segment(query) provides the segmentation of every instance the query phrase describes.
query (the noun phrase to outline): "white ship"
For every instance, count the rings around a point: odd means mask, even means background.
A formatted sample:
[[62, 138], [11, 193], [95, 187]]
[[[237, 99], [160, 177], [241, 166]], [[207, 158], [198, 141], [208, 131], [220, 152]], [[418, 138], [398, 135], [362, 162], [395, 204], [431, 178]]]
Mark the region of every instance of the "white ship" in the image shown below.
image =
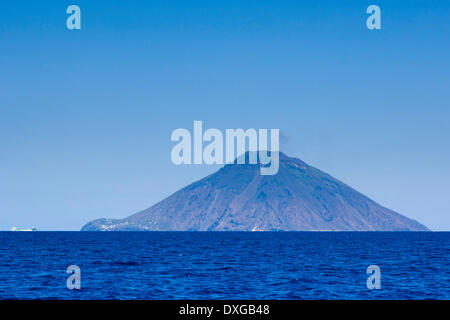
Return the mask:
[[26, 229], [19, 229], [16, 227], [14, 227], [9, 230], [11, 231], [17, 231], [28, 232], [37, 231], [37, 229], [36, 228]]

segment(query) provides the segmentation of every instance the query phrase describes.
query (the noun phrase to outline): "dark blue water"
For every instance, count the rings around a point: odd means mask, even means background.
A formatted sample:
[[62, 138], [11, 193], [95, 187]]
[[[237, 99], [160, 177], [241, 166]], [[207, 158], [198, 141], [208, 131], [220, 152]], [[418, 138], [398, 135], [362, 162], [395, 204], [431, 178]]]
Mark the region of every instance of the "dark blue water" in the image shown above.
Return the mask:
[[[7, 299], [450, 299], [450, 233], [325, 233], [321, 232], [251, 233], [230, 233], [156, 232], [136, 233], [24, 232], [0, 232], [0, 299]], [[366, 267], [375, 264], [381, 268], [381, 290], [368, 290], [366, 286]], [[78, 265], [81, 269], [81, 290], [68, 290], [66, 286], [66, 268], [70, 265]]]

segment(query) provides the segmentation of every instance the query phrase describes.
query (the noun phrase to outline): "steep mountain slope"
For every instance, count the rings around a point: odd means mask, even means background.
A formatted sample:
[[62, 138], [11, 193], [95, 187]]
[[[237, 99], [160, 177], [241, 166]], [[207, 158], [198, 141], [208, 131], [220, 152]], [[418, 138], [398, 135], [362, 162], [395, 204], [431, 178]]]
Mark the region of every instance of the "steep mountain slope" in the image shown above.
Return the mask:
[[229, 230], [250, 231], [292, 230], [375, 231], [428, 231], [426, 227], [415, 221], [383, 207], [340, 181], [298, 159], [292, 158], [280, 153], [280, 168], [278, 174], [270, 176], [260, 175], [260, 164], [247, 165], [228, 164], [215, 173], [182, 189], [151, 207], [127, 218], [118, 220], [108, 219], [98, 219], [85, 225], [81, 231], [174, 230], [225, 231]]

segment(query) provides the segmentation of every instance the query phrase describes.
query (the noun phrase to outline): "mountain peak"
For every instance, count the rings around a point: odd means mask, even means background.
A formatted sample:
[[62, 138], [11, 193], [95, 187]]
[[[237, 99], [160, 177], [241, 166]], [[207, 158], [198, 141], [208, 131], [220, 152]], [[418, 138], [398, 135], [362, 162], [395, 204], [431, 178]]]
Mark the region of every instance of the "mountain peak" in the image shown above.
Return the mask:
[[236, 159], [233, 164], [227, 164], [215, 173], [189, 185], [151, 207], [124, 219], [99, 219], [85, 225], [82, 230], [89, 231], [142, 230], [156, 231], [175, 230], [224, 231], [228, 230], [251, 231], [270, 231], [277, 230], [306, 231], [319, 230], [342, 231], [427, 231], [426, 227], [415, 221], [383, 207], [367, 197], [331, 176], [307, 164], [301, 160], [279, 152], [279, 172], [274, 175], [259, 175], [259, 154], [257, 164], [249, 164], [250, 152], [244, 154], [246, 164], [238, 164]]
[[[266, 157], [272, 158], [273, 156], [271, 151], [260, 151], [254, 152], [250, 151], [246, 151], [245, 153], [240, 155], [236, 157], [232, 163], [226, 164], [226, 166], [229, 165], [234, 165], [238, 164], [242, 166], [242, 162], [244, 162], [244, 164], [252, 164], [250, 160], [252, 159], [250, 158], [256, 159], [257, 164], [261, 166], [261, 159], [260, 161], [261, 152], [263, 152], [268, 156]], [[300, 165], [305, 165], [305, 162], [297, 158], [290, 157], [288, 156], [284, 153], [280, 151], [278, 151], [278, 158], [280, 162], [295, 162]], [[241, 160], [240, 164], [237, 161]]]

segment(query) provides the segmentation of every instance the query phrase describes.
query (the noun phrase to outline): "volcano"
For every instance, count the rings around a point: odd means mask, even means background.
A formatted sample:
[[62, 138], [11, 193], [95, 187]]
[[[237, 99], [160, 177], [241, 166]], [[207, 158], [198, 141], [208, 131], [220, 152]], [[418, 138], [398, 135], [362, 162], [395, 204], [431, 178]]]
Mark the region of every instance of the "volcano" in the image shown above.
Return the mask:
[[183, 188], [151, 207], [124, 219], [100, 219], [87, 223], [81, 231], [430, 231], [425, 226], [414, 220], [408, 218], [382, 206], [344, 183], [298, 159], [280, 153], [279, 170], [276, 175], [260, 175], [261, 164], [227, 164], [216, 172]]

